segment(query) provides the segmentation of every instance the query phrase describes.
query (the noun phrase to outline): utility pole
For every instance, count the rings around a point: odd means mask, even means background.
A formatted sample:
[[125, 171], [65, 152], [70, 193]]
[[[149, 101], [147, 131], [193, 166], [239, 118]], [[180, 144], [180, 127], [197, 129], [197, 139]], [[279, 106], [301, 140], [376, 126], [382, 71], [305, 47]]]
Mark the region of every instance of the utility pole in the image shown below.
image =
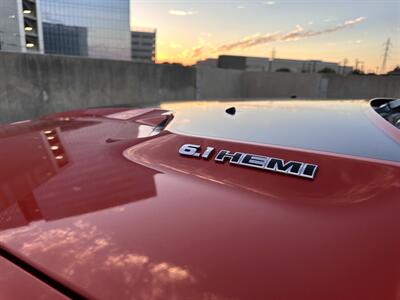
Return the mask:
[[391, 43], [391, 39], [389, 38], [388, 38], [385, 44], [382, 66], [381, 67], [381, 73], [384, 73], [386, 71], [386, 67], [387, 61], [389, 57], [390, 53], [390, 49], [392, 45]]
[[276, 53], [275, 48], [273, 48], [271, 54], [271, 59], [270, 57], [268, 72], [272, 72], [272, 65], [273, 61], [275, 58]]
[[345, 75], [345, 69], [347, 65], [348, 59], [346, 58], [344, 58], [343, 62], [342, 75]]
[[360, 62], [360, 71], [363, 72], [364, 72], [364, 68], [365, 66], [364, 61], [360, 61], [359, 64]]
[[357, 59], [355, 59], [355, 70], [358, 70], [358, 68], [360, 61]]

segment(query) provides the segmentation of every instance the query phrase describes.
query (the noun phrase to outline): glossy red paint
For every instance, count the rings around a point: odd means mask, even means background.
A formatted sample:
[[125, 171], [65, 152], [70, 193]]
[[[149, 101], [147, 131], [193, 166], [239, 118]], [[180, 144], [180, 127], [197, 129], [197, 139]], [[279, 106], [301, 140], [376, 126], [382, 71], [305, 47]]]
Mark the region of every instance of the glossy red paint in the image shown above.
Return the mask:
[[[399, 220], [400, 163], [396, 162], [285, 147], [188, 136], [166, 131], [152, 137], [154, 122], [164, 111], [143, 111], [130, 119], [114, 119], [106, 116], [123, 110], [87, 115], [79, 113], [58, 115], [30, 123], [7, 127], [0, 130], [0, 155], [2, 162], [0, 173], [0, 246], [77, 292], [94, 299], [308, 299], [361, 299], [399, 299], [400, 293], [399, 255], [400, 251]], [[184, 157], [178, 154], [179, 147], [186, 143], [257, 154], [318, 164], [319, 168], [314, 180], [223, 164], [208, 160]], [[58, 163], [61, 154], [63, 163]]]
[[17, 299], [39, 299], [58, 300], [69, 299], [60, 293], [50, 288], [45, 284], [31, 275], [20, 269], [4, 258], [0, 257], [0, 300]]

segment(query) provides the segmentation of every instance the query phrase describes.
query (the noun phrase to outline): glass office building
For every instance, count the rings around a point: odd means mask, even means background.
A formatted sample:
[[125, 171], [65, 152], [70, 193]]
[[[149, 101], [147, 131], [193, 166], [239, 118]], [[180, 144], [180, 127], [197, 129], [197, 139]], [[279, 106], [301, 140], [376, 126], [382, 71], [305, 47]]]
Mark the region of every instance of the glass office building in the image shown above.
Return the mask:
[[87, 27], [70, 26], [59, 24], [55, 24], [43, 22], [43, 34], [46, 38], [44, 40], [44, 46], [46, 50], [46, 53], [51, 54], [74, 55], [77, 56], [88, 56], [88, 48]]
[[40, 0], [40, 4], [41, 16], [43, 24], [43, 31], [44, 49], [45, 53], [87, 56], [97, 58], [103, 58], [125, 60], [131, 60], [131, 49], [129, 0]]

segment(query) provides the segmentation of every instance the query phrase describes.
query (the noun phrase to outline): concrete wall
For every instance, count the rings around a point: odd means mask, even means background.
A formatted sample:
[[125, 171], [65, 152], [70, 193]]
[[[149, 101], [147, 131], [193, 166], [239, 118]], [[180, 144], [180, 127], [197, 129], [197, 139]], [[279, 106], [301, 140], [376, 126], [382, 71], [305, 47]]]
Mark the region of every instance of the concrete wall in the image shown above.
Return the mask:
[[242, 86], [242, 96], [246, 98], [260, 98], [268, 96], [268, 97], [287, 98], [295, 95], [295, 96], [303, 98], [326, 98], [327, 81], [319, 74], [304, 74], [280, 72], [275, 73], [261, 72], [244, 72]]
[[164, 65], [144, 64], [121, 61], [102, 60], [72, 57], [0, 52], [0, 123], [33, 118], [50, 113], [81, 108], [122, 104], [139, 105], [156, 105], [160, 102], [171, 100], [240, 98], [286, 98], [295, 95], [299, 98], [340, 98], [345, 99], [358, 98], [391, 97], [400, 98], [400, 76], [350, 76], [344, 77], [337, 75], [253, 72], [205, 67], [194, 68], [175, 65]]
[[222, 69], [207, 67], [197, 67], [197, 73], [196, 88], [197, 92], [196, 97], [198, 99], [235, 98], [240, 98], [242, 95], [241, 89], [242, 87], [242, 76], [243, 72], [238, 70], [234, 70]]
[[225, 69], [220, 69], [204, 67], [197, 67], [196, 95], [197, 99], [252, 98], [287, 98], [293, 96], [300, 98], [345, 99], [355, 99], [381, 97], [387, 97], [400, 98], [400, 76], [360, 76], [352, 75], [344, 77], [339, 75], [311, 74], [307, 74], [279, 72], [267, 73], [269, 72], [254, 72]]
[[347, 77], [335, 76], [327, 76], [329, 82], [327, 90], [326, 98], [341, 98], [350, 99], [363, 98], [386, 97], [400, 98], [400, 76], [358, 76], [352, 75]]
[[35, 117], [49, 113], [87, 107], [125, 104], [138, 105], [170, 100], [191, 99], [195, 98], [195, 69], [172, 65], [165, 65], [143, 64], [118, 61], [90, 59], [72, 57], [9, 53], [2, 52], [0, 56], [0, 122], [7, 122]]

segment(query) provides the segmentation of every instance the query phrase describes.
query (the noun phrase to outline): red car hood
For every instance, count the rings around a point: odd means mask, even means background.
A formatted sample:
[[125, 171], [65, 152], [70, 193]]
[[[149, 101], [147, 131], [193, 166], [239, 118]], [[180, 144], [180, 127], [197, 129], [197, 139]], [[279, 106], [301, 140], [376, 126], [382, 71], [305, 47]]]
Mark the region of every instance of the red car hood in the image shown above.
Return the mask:
[[[212, 138], [204, 137], [198, 132], [184, 132], [190, 127], [176, 128], [180, 124], [195, 124], [194, 119], [186, 119], [176, 110], [175, 118], [161, 134], [155, 129], [169, 117], [161, 110], [119, 110], [103, 109], [60, 114], [24, 124], [5, 126], [0, 129], [0, 247], [6, 252], [53, 279], [61, 285], [87, 298], [102, 299], [361, 299], [397, 299], [400, 295], [400, 277], [398, 261], [400, 250], [400, 217], [400, 165], [391, 147], [398, 147], [396, 138], [373, 125], [373, 137], [379, 131], [387, 144], [377, 157], [358, 155], [333, 150], [298, 147], [269, 143], [235, 141], [224, 133]], [[178, 151], [183, 144], [194, 144], [237, 152], [251, 153], [310, 163], [319, 166], [314, 180], [283, 174], [179, 155]], [[361, 112], [367, 106], [359, 103], [341, 104]], [[365, 127], [375, 124], [365, 117]], [[320, 121], [315, 127], [324, 127]], [[301, 123], [296, 126], [301, 133]]]

